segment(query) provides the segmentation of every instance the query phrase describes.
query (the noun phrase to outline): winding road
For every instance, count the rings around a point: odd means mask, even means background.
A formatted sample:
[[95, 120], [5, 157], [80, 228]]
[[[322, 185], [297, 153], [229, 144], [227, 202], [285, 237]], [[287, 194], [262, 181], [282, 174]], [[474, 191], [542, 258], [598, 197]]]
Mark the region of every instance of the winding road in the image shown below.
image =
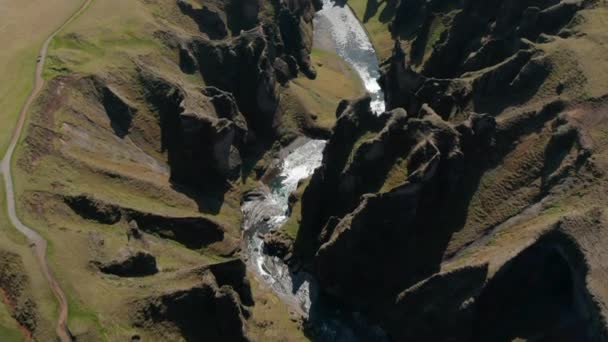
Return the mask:
[[47, 248], [47, 241], [33, 229], [23, 224], [17, 215], [15, 198], [14, 185], [11, 167], [14, 152], [22, 134], [25, 124], [28, 111], [42, 90], [44, 85], [43, 72], [49, 46], [54, 37], [88, 8], [88, 6], [95, 0], [86, 0], [77, 11], [70, 16], [64, 23], [45, 40], [40, 50], [36, 68], [34, 86], [30, 94], [20, 112], [17, 124], [14, 129], [11, 141], [7, 151], [0, 164], [0, 172], [2, 173], [6, 191], [7, 206], [9, 219], [15, 228], [25, 235], [29, 241], [35, 256], [47, 281], [59, 304], [59, 315], [56, 328], [57, 335], [62, 342], [70, 342], [72, 339], [67, 325], [68, 317], [68, 306], [66, 297], [58, 282], [50, 270], [46, 256]]

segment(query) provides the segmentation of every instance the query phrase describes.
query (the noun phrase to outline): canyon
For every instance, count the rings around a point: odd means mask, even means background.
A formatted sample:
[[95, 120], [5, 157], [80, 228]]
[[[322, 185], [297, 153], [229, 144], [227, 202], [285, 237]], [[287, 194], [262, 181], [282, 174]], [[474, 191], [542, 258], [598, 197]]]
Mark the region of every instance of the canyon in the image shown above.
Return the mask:
[[[608, 96], [608, 6], [599, 0], [485, 0], [270, 0], [94, 0], [51, 38], [39, 65], [40, 91], [24, 109], [24, 132], [19, 127], [4, 168], [9, 218], [0, 211], [0, 293], [0, 333], [30, 340], [129, 341], [606, 341], [606, 168]], [[35, 234], [38, 250], [64, 299], [58, 303], [29, 247], [12, 222], [20, 222]]]

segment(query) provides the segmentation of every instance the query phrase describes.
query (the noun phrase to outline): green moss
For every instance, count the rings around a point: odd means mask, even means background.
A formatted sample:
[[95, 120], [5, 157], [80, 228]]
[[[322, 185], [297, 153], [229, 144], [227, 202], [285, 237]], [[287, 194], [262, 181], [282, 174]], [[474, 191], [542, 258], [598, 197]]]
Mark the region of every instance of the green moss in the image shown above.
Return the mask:
[[347, 161], [345, 168], [349, 166], [353, 161], [356, 153], [363, 143], [370, 140], [376, 136], [378, 132], [370, 131], [365, 131], [360, 134], [360, 135], [356, 140], [354, 143]]
[[408, 175], [407, 163], [407, 159], [399, 158], [389, 171], [383, 184], [379, 192], [387, 192], [405, 183], [407, 179]]
[[430, 27], [429, 32], [426, 43], [425, 50], [425, 54], [430, 54], [433, 48], [436, 43], [440, 38], [442, 33], [446, 30], [446, 26], [443, 22], [443, 17], [435, 17], [432, 22]]
[[76, 33], [69, 33], [56, 37], [52, 42], [49, 49], [49, 53], [43, 74], [45, 79], [48, 79], [73, 72], [99, 72], [111, 65], [130, 65], [132, 56], [143, 55], [152, 51], [163, 51], [163, 47], [159, 43], [148, 36], [136, 33], [128, 27], [97, 37], [90, 37], [82, 36]]
[[289, 88], [287, 101], [292, 101], [293, 103], [286, 105], [288, 116], [290, 112], [303, 112], [317, 115], [317, 124], [322, 127], [327, 128], [332, 128], [336, 121], [335, 112], [338, 102], [343, 99], [359, 97], [365, 93], [364, 86], [360, 78], [352, 68], [338, 56], [334, 53], [319, 49], [313, 49], [311, 55], [311, 60], [317, 71], [317, 77], [313, 80], [301, 75], [290, 84]]
[[289, 218], [282, 227], [282, 228], [289, 236], [295, 240], [297, 237], [300, 226], [301, 218], [301, 200], [304, 193], [309, 184], [310, 179], [307, 179], [301, 183], [294, 195], [296, 198], [296, 202], [293, 207]]

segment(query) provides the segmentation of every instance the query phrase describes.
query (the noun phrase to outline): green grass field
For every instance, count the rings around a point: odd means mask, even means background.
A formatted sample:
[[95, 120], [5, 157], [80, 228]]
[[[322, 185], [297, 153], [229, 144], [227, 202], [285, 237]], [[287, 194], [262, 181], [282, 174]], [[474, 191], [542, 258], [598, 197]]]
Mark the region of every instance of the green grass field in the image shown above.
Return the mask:
[[22, 332], [19, 329], [19, 327], [16, 322], [12, 317], [6, 305], [0, 303], [0, 336], [2, 341], [11, 342], [23, 341], [24, 337]]
[[32, 88], [37, 55], [44, 40], [68, 18], [78, 7], [83, 2], [79, 0], [59, 0], [55, 1], [33, 0], [6, 0], [1, 3], [0, 18], [0, 44], [2, 48], [0, 52], [0, 91], [0, 123], [0, 154], [3, 155], [7, 147], [19, 113]]
[[372, 43], [380, 60], [384, 60], [390, 56], [394, 45], [391, 35], [388, 29], [388, 24], [393, 18], [395, 9], [389, 5], [387, 1], [384, 1], [379, 4], [374, 0], [349, 0], [348, 4], [351, 8], [357, 17], [363, 24], [370, 37]]
[[313, 49], [311, 56], [312, 61], [317, 71], [317, 75], [316, 79], [312, 80], [302, 75], [292, 82], [290, 87], [303, 107], [318, 117], [317, 123], [323, 127], [332, 128], [335, 122], [335, 111], [340, 100], [355, 98], [364, 95], [364, 88], [362, 82], [353, 69], [334, 53], [319, 49]]

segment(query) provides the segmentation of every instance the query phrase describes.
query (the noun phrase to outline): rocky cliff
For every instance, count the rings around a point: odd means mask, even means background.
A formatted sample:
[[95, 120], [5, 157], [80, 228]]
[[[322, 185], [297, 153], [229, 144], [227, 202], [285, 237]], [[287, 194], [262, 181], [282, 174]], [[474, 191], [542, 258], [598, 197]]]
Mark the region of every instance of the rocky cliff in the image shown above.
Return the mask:
[[348, 306], [366, 313], [396, 340], [427, 341], [510, 341], [515, 339], [551, 341], [602, 341], [606, 339], [605, 294], [598, 282], [602, 282], [604, 250], [593, 247], [606, 232], [603, 209], [587, 209], [605, 202], [599, 196], [605, 186], [602, 130], [606, 128], [606, 86], [594, 82], [608, 67], [599, 55], [581, 53], [586, 48], [606, 51], [606, 34], [598, 32], [599, 17], [606, 18], [606, 7], [594, 1], [470, 1], [400, 1], [390, 27], [395, 41], [394, 55], [384, 62], [380, 83], [385, 92], [388, 112], [376, 117], [368, 110], [369, 98], [339, 104], [338, 120], [324, 154], [323, 163], [310, 180], [301, 201], [301, 221], [293, 253], [318, 277], [324, 292]]
[[[29, 226], [46, 228], [50, 246], [57, 250], [58, 259], [49, 261], [70, 297], [76, 323], [70, 323], [70, 331], [77, 340], [224, 340], [239, 341], [269, 337], [283, 339], [302, 335], [297, 322], [290, 320], [287, 307], [268, 290], [249, 282], [245, 266], [241, 261], [224, 262], [240, 257], [242, 216], [239, 205], [243, 192], [255, 186], [275, 153], [306, 130], [316, 128], [311, 109], [293, 99], [307, 91], [293, 84], [298, 80], [313, 83], [320, 66], [311, 62], [313, 17], [321, 5], [319, 1], [197, 0], [112, 0], [95, 4], [60, 34], [51, 46], [45, 72], [48, 82], [31, 118], [17, 162], [20, 194], [18, 206]], [[39, 317], [37, 308], [17, 297], [14, 304], [25, 311], [23, 325], [36, 335], [38, 331], [49, 332], [47, 317]], [[334, 118], [323, 123], [330, 126]]]

